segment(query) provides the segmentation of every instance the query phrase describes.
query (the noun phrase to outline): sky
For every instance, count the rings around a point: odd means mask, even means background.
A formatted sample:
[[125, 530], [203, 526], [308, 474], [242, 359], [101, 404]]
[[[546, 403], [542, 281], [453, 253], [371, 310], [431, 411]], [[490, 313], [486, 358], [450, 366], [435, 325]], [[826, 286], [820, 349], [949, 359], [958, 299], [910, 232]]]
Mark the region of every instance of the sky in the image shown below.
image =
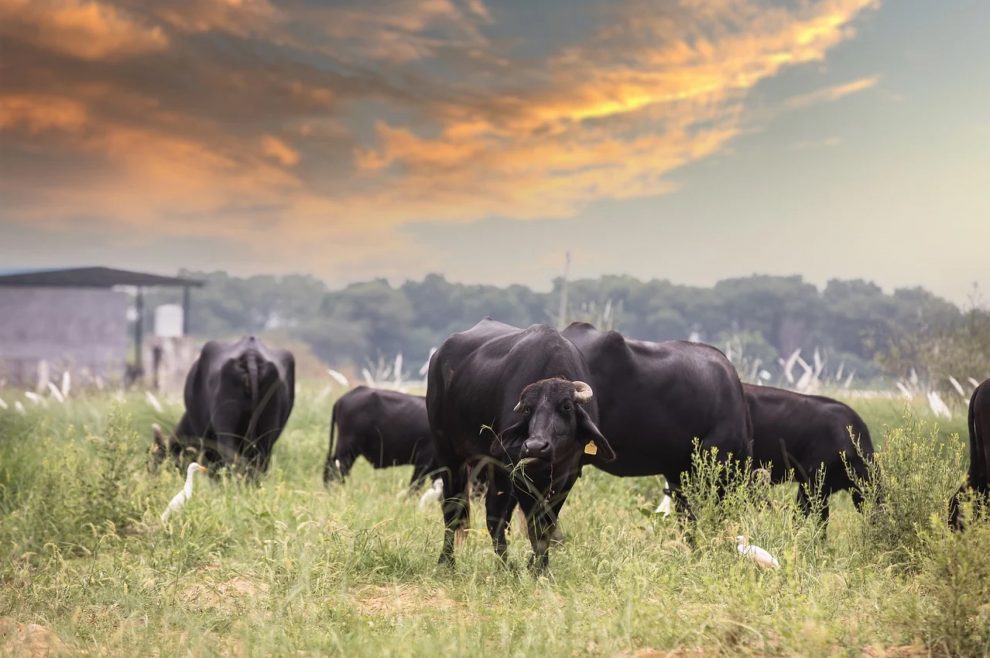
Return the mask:
[[381, 276], [396, 282], [437, 271], [456, 281], [548, 287], [571, 252], [571, 277], [623, 274], [697, 285], [749, 274], [798, 274], [821, 286], [832, 278], [865, 278], [889, 289], [919, 285], [965, 306], [975, 283], [990, 298], [990, 39], [990, 3], [980, 0], [617, 0], [601, 1], [370, 0], [351, 3], [304, 0], [0, 0], [0, 262], [5, 268], [104, 265], [169, 273], [185, 268], [237, 273], [312, 273], [334, 286]]

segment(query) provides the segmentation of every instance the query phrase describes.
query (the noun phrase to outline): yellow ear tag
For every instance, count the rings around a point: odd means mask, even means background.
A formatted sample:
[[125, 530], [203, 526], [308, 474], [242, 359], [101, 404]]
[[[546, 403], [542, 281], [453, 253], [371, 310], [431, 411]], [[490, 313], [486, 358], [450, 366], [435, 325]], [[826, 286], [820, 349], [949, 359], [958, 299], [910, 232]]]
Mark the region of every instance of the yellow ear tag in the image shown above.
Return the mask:
[[596, 455], [598, 451], [597, 445], [593, 441], [589, 441], [584, 448], [584, 454], [591, 455]]

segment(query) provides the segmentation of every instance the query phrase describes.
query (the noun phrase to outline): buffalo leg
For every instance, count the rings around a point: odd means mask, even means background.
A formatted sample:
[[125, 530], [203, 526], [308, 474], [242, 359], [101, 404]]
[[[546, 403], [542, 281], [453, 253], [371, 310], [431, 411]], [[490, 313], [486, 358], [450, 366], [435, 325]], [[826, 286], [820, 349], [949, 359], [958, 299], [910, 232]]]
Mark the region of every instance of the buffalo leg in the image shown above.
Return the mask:
[[324, 468], [323, 479], [324, 485], [328, 485], [333, 482], [337, 482], [343, 479], [336, 464], [336, 461], [332, 454], [328, 454], [325, 463]]
[[341, 432], [336, 449], [328, 453], [324, 469], [324, 483], [341, 482], [345, 480], [358, 456], [358, 451], [354, 448], [358, 444], [356, 440]]
[[950, 499], [949, 510], [949, 523], [950, 527], [957, 531], [963, 530], [963, 523], [961, 518], [960, 499], [969, 490], [968, 483], [964, 483]]
[[850, 489], [850, 493], [855, 506], [857, 510], [862, 513], [866, 500], [865, 496], [860, 488], [854, 484]]
[[468, 505], [467, 486], [468, 480], [465, 467], [462, 465], [453, 469], [443, 470], [444, 498], [442, 507], [443, 511], [445, 528], [443, 548], [439, 560], [439, 564], [453, 566], [454, 562], [454, 548], [456, 535], [463, 532], [467, 525], [469, 510]]
[[168, 452], [167, 440], [163, 436], [160, 426], [156, 423], [152, 425], [152, 431], [153, 437], [148, 466], [149, 471], [153, 473], [157, 473], [162, 462], [166, 459]]
[[414, 468], [409, 485], [409, 494], [412, 495], [422, 488], [430, 472], [431, 468], [430, 464], [413, 463]]
[[548, 552], [556, 527], [556, 516], [545, 502], [536, 500], [529, 495], [519, 496], [519, 502], [526, 516], [528, 532], [533, 550], [529, 564], [535, 573], [543, 573], [547, 571], [549, 566], [549, 557]]
[[517, 501], [508, 475], [501, 469], [495, 469], [490, 475], [486, 495], [486, 512], [488, 529], [493, 542], [494, 551], [504, 561], [507, 550], [506, 531], [508, 522]]
[[814, 490], [808, 491], [808, 485], [803, 484], [799, 484], [797, 496], [797, 504], [807, 518], [813, 514], [815, 506], [818, 506], [819, 518], [823, 526], [827, 525], [830, 516], [829, 503], [829, 496], [827, 491]]
[[255, 463], [257, 467], [262, 474], [267, 472], [270, 466], [271, 459], [275, 441], [281, 432], [281, 425], [275, 420], [269, 420], [269, 422], [264, 423], [255, 444], [257, 450]]
[[215, 442], [214, 449], [219, 454], [222, 466], [233, 467], [239, 466], [242, 459], [241, 449], [245, 446], [245, 438], [240, 429], [240, 417], [235, 413], [228, 412], [214, 414], [211, 420], [213, 438]]
[[356, 460], [356, 456], [352, 454], [339, 454], [333, 461], [339, 481], [344, 481], [348, 476], [351, 469]]
[[182, 471], [182, 456], [185, 441], [193, 440], [197, 433], [187, 415], [183, 414], [177, 426], [163, 440], [157, 432], [155, 437], [156, 451], [157, 452], [160, 438], [163, 450], [161, 455], [163, 461], [167, 456], [180, 471]]

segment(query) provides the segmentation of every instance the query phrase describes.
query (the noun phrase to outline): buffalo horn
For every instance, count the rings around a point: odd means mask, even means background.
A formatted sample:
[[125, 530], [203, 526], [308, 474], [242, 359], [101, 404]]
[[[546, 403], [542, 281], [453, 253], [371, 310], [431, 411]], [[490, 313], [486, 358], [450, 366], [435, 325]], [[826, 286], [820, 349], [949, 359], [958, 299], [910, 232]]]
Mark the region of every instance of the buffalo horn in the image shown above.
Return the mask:
[[593, 396], [592, 388], [587, 383], [580, 381], [573, 381], [574, 391], [574, 400], [579, 403], [584, 403], [590, 400]]

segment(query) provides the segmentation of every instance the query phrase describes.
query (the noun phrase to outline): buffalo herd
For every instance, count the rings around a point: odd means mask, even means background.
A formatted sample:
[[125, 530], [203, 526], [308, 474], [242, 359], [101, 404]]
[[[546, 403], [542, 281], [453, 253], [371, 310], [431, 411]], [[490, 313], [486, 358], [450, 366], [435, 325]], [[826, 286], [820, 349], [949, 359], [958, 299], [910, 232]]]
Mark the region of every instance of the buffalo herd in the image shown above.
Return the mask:
[[[548, 568], [548, 547], [560, 537], [556, 519], [586, 464], [617, 476], [665, 475], [679, 507], [690, 517], [691, 510], [677, 493], [697, 449], [708, 450], [719, 460], [763, 470], [772, 482], [798, 481], [798, 503], [807, 515], [817, 511], [827, 523], [830, 494], [848, 489], [858, 507], [864, 499], [859, 484], [869, 481], [873, 448], [868, 427], [854, 410], [837, 400], [742, 382], [723, 352], [705, 344], [683, 341], [652, 342], [633, 340], [615, 331], [600, 331], [586, 323], [573, 323], [561, 332], [541, 324], [522, 329], [486, 318], [471, 328], [448, 337], [430, 359], [425, 397], [359, 386], [339, 398], [333, 405], [323, 480], [328, 485], [344, 481], [357, 457], [365, 457], [375, 468], [412, 464], [411, 491], [430, 478], [442, 477], [444, 534], [440, 563], [453, 564], [456, 536], [468, 526], [471, 488], [483, 489], [487, 523], [495, 553], [505, 557], [507, 524], [517, 505], [523, 512], [533, 551], [531, 563], [538, 571]], [[294, 362], [292, 354], [249, 336], [233, 343], [207, 342], [185, 380], [185, 413], [166, 439], [156, 427], [152, 449], [155, 467], [168, 457], [180, 465], [194, 455], [215, 473], [221, 467], [240, 469], [253, 479], [267, 471], [273, 446], [286, 425], [294, 402]], [[950, 524], [962, 528], [961, 500], [987, 501], [990, 442], [990, 383], [988, 379], [975, 390], [969, 406], [970, 465], [967, 480], [950, 502]]]

